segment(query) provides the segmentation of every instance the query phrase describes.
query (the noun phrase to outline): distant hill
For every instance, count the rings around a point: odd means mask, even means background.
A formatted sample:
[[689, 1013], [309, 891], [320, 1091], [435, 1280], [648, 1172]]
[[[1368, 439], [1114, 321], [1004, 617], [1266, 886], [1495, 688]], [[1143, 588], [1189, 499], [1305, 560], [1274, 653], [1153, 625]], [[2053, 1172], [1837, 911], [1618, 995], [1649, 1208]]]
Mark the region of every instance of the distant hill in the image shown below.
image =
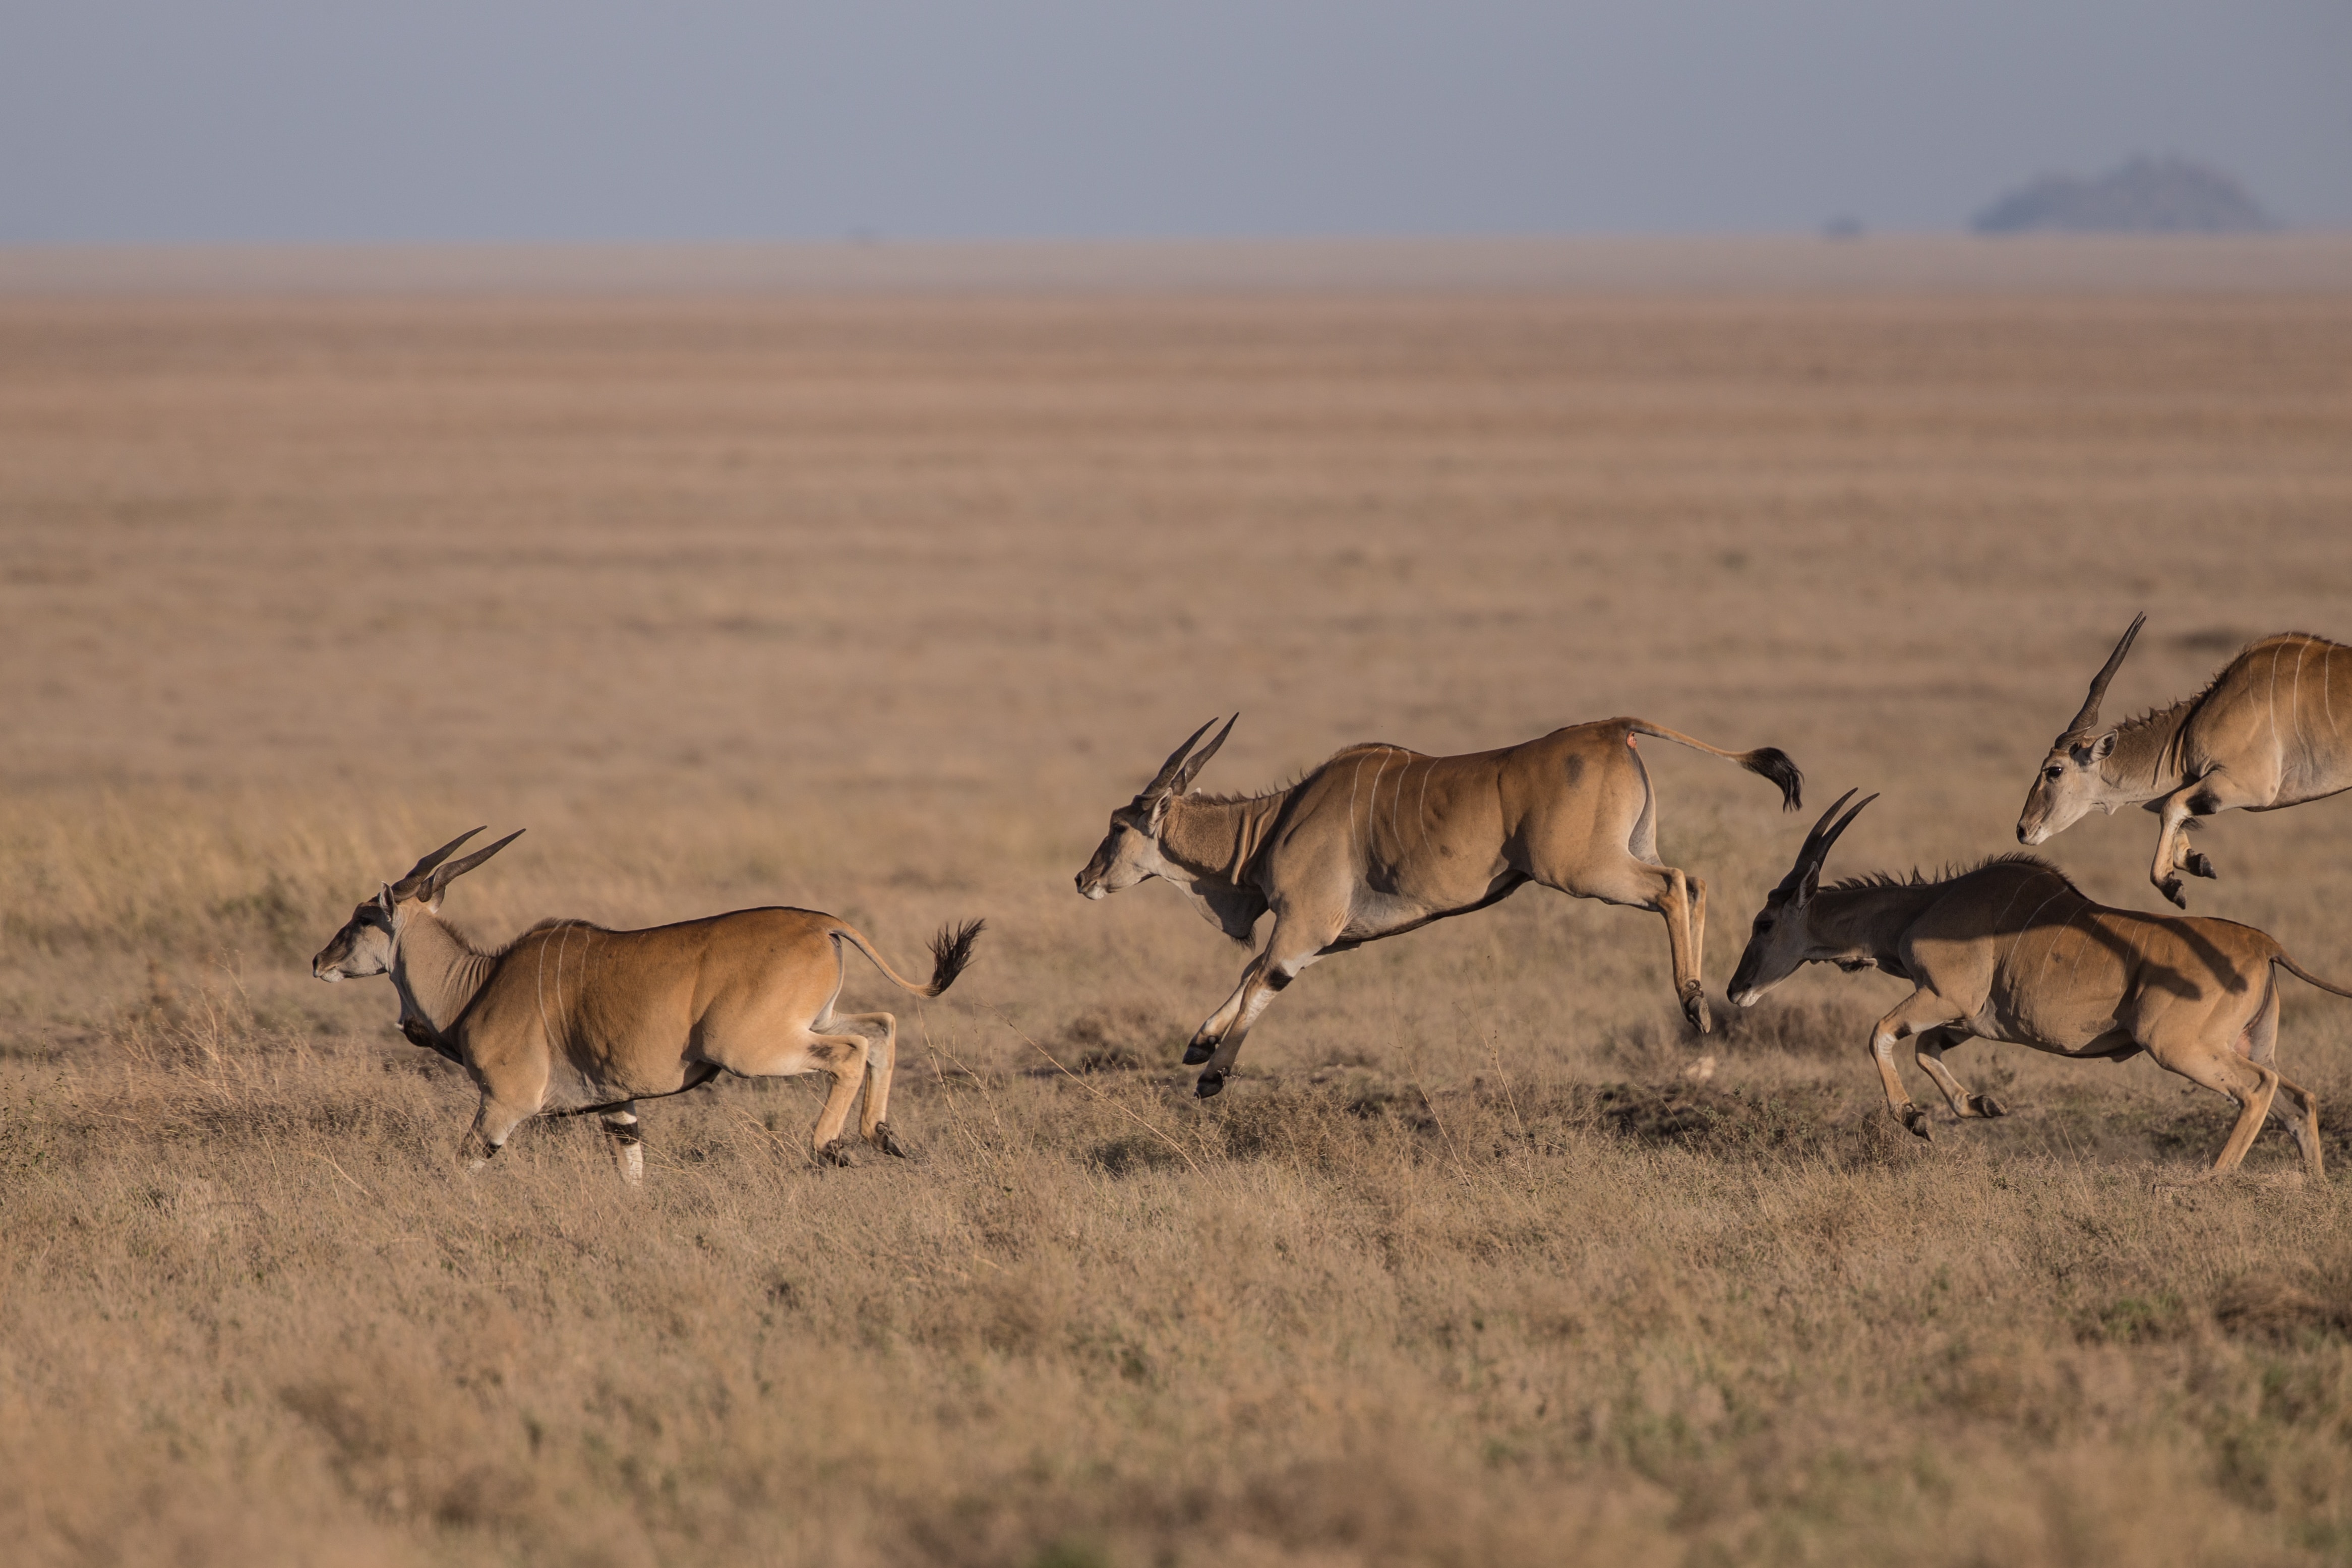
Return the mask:
[[2111, 173], [2091, 179], [2048, 174], [2002, 196], [1975, 217], [1972, 227], [1980, 235], [2041, 231], [2175, 233], [2187, 232], [2232, 233], [2267, 230], [2277, 226], [2231, 176], [2181, 159], [2137, 157]]

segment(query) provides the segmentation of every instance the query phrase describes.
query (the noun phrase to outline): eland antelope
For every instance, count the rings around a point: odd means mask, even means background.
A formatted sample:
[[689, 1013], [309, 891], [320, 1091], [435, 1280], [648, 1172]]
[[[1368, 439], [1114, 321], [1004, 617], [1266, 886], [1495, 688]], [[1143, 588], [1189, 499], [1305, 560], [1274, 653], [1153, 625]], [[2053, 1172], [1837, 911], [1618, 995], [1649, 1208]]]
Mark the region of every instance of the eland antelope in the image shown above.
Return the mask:
[[1197, 1029], [1183, 1057], [1186, 1065], [1208, 1064], [1195, 1084], [1201, 1099], [1219, 1093], [1253, 1022], [1302, 969], [1322, 957], [1492, 905], [1530, 880], [1574, 896], [1654, 910], [1665, 917], [1676, 993], [1688, 1021], [1704, 1033], [1711, 1026], [1700, 979], [1706, 885], [1657, 859], [1655, 796], [1635, 740], [1654, 736], [1734, 761], [1780, 786], [1786, 809], [1798, 805], [1802, 774], [1777, 748], [1732, 752], [1635, 718], [1619, 718], [1567, 728], [1507, 749], [1440, 758], [1378, 742], [1348, 746], [1290, 786], [1252, 797], [1190, 795], [1190, 784], [1231, 733], [1234, 719], [1196, 753], [1205, 725], [1177, 749], [1133, 801], [1111, 813], [1108, 831], [1075, 883], [1092, 900], [1158, 876], [1183, 890], [1204, 918], [1234, 939], [1247, 942], [1261, 913], [1274, 912], [1274, 928], [1223, 1006]]
[[[2016, 829], [2021, 844], [2039, 846], [2096, 807], [2111, 815], [2122, 805], [2140, 805], [2159, 816], [2161, 825], [2149, 879], [2175, 906], [2187, 907], [2179, 872], [2209, 879], [2217, 875], [2207, 857], [2189, 848], [2186, 834], [2196, 819], [2237, 807], [2261, 813], [2312, 801], [2352, 788], [2352, 647], [2301, 633], [2282, 633], [2250, 643], [2196, 695], [2114, 726], [2102, 729], [2098, 713], [2106, 689], [2147, 617], [2136, 618], [2092, 683], [2080, 712], [2053, 744], [2030, 791]], [[2340, 720], [2333, 711], [2333, 677], [2338, 669], [2347, 677], [2347, 710]]]
[[754, 908], [643, 931], [610, 931], [578, 921], [543, 921], [502, 948], [480, 949], [439, 913], [447, 885], [510, 844], [520, 832], [454, 862], [447, 858], [480, 827], [432, 852], [355, 912], [313, 960], [313, 974], [325, 982], [389, 973], [399, 995], [403, 1033], [467, 1068], [481, 1096], [467, 1144], [477, 1168], [500, 1150], [515, 1125], [536, 1114], [601, 1114], [620, 1144], [625, 1176], [634, 1183], [643, 1173], [635, 1101], [695, 1089], [724, 1071], [750, 1078], [828, 1072], [834, 1084], [813, 1132], [812, 1148], [821, 1163], [853, 1163], [845, 1122], [863, 1084], [860, 1131], [866, 1142], [895, 1156], [908, 1152], [886, 1121], [895, 1058], [896, 1023], [890, 1013], [835, 1014], [833, 1009], [844, 979], [842, 945], [856, 947], [894, 984], [922, 997], [940, 995], [968, 966], [982, 921], [941, 931], [932, 943], [933, 979], [920, 986], [896, 973], [860, 932], [830, 915], [793, 908]]
[[[1787, 876], [1768, 897], [1731, 983], [1731, 1001], [1746, 1008], [1805, 963], [1828, 962], [1849, 970], [1877, 968], [1916, 987], [1874, 1026], [1869, 1044], [1890, 1110], [1915, 1134], [1930, 1137], [1929, 1116], [1907, 1098], [1892, 1055], [1897, 1040], [1913, 1038], [1916, 1060], [1962, 1119], [2003, 1115], [2000, 1102], [1968, 1090], [1941, 1062], [1944, 1050], [1971, 1036], [2082, 1059], [2124, 1060], [2145, 1051], [2165, 1068], [2232, 1099], [2241, 1111], [2210, 1175], [2235, 1169], [2266, 1117], [2274, 1113], [2293, 1132], [2311, 1175], [2323, 1174], [2316, 1099], [2273, 1067], [2280, 1005], [2274, 966], [2339, 996], [2352, 994], [2300, 968], [2267, 933], [2221, 919], [2139, 913], [2104, 906], [2083, 895], [2059, 869], [2032, 856], [2015, 853], [1942, 879], [1866, 877], [1822, 886], [1820, 877], [1829, 849], [1874, 795], [1843, 813], [1851, 791], [1815, 824]], [[2273, 1101], [2281, 1089], [2297, 1105], [2294, 1116]]]

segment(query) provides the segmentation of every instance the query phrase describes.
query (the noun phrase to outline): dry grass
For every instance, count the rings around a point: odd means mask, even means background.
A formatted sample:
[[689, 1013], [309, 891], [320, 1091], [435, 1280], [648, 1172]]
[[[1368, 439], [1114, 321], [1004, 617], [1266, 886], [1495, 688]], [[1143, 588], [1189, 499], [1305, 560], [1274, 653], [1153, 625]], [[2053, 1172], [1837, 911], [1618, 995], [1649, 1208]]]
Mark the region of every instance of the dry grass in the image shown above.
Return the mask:
[[[2267, 1132], [2238, 1181], [2179, 1190], [2223, 1137], [2226, 1109], [2144, 1064], [2076, 1067], [1979, 1044], [1951, 1059], [2017, 1113], [1916, 1143], [1885, 1117], [1857, 1035], [1901, 988], [1882, 975], [1808, 974], [1702, 1048], [1677, 1028], [1657, 921], [1539, 894], [1318, 967], [1269, 1013], [1222, 1100], [1192, 1103], [1174, 1046], [1233, 983], [1241, 953], [1154, 888], [1088, 907], [1067, 886], [1114, 804], [1209, 712], [1244, 714], [1208, 785], [1267, 783], [1356, 738], [1465, 750], [1621, 710], [1800, 758], [1822, 800], [1853, 783], [1886, 793], [1841, 847], [1841, 869], [1970, 859], [2004, 847], [2032, 764], [2129, 613], [2153, 612], [2119, 704], [2187, 689], [2242, 636], [2288, 626], [2352, 636], [2352, 298], [1507, 298], [0, 301], [0, 1531], [17, 1561], [1104, 1563], [1703, 1562], [2290, 1563], [2352, 1557], [2352, 1214]], [[593, 1127], [534, 1124], [478, 1180], [449, 1158], [472, 1106], [463, 1076], [397, 1040], [388, 990], [310, 982], [306, 957], [378, 879], [476, 821], [531, 832], [451, 901], [487, 935], [559, 911], [631, 925], [769, 900], [841, 912], [907, 961], [941, 919], [987, 915], [981, 966], [942, 1003], [907, 1006], [899, 1124], [926, 1157], [818, 1173], [802, 1151], [813, 1086], [728, 1084], [650, 1109], [646, 1187], [624, 1191]], [[2264, 925], [2321, 973], [2351, 975], [2352, 817], [2339, 802], [2215, 825], [2197, 907]], [[1711, 880], [1716, 986], [1800, 833], [1757, 779], [1659, 745], [1664, 851]], [[2337, 1171], [2352, 1170], [2352, 1009], [2290, 990], [2282, 1053], [2322, 1097]], [[2151, 824], [2137, 815], [2080, 826], [2052, 847], [2099, 896], [2147, 909]]]

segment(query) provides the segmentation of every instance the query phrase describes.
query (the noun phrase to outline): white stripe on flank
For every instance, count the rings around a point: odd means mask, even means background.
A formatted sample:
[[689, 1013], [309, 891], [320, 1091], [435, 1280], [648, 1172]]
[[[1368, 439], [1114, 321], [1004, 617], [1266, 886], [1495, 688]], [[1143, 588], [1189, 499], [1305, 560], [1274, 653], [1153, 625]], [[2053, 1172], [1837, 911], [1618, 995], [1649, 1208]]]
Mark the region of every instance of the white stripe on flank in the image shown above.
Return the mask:
[[2011, 955], [2013, 960], [2025, 936], [2034, 929], [2033, 923], [2041, 912], [2048, 904], [2071, 890], [2062, 886], [2060, 891], [2052, 895], [2038, 905], [2021, 927], [2012, 942]]
[[1425, 847], [1427, 842], [1426, 786], [1434, 769], [1435, 758], [1425, 759], [1425, 763], [1417, 801], [1417, 820], [1420, 829], [1420, 841], [1417, 847]]
[[[2299, 697], [2301, 670], [2309, 652], [2309, 644], [2305, 643], [2299, 646], [2298, 660], [2291, 690], [2291, 730], [2297, 740], [2301, 739], [2299, 710]], [[2284, 759], [2281, 758], [2281, 774], [2284, 773]]]
[[1360, 781], [1360, 770], [1364, 757], [1360, 755], [1351, 776], [1351, 788], [1349, 808], [1350, 832], [1352, 837], [1355, 830], [1354, 810]]
[[2266, 689], [2266, 704], [2272, 741], [2274, 748], [2279, 744], [2275, 721], [2275, 669], [2280, 649], [2275, 645], [2269, 683]]

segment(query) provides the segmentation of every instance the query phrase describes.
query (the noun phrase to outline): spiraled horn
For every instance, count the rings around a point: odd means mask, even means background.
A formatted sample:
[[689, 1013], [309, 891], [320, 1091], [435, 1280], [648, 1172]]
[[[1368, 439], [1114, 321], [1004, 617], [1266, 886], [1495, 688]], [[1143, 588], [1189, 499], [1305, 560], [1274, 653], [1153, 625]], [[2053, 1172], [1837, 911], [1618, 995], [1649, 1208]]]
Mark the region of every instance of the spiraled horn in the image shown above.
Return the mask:
[[1237, 713], [1230, 719], [1208, 744], [1186, 761], [1169, 785], [1171, 792], [1181, 795], [1223, 744], [1239, 717]]
[[1874, 793], [1839, 816], [1857, 792], [1850, 789], [1829, 807], [1809, 833], [1790, 870], [1777, 889], [1778, 892], [1791, 892], [1820, 871], [1831, 848], [1860, 812], [1878, 797]]
[[452, 881], [478, 866], [522, 836], [523, 830], [518, 831], [436, 871], [430, 879], [436, 894]]
[[2106, 688], [2126, 657], [2147, 617], [2143, 611], [2137, 616], [2123, 636], [2101, 669], [2090, 684], [2084, 703], [2066, 731], [2069, 736], [2086, 732], [2097, 725], [2101, 705]]
[[467, 840], [486, 830], [486, 826], [478, 826], [462, 834], [423, 858], [401, 879], [391, 886], [395, 898], [406, 898], [414, 895], [428, 875]]
[[1136, 797], [1139, 802], [1150, 800], [1169, 790], [1192, 749], [1216, 721], [1213, 718], [1199, 728], [1170, 755], [1154, 777]]

